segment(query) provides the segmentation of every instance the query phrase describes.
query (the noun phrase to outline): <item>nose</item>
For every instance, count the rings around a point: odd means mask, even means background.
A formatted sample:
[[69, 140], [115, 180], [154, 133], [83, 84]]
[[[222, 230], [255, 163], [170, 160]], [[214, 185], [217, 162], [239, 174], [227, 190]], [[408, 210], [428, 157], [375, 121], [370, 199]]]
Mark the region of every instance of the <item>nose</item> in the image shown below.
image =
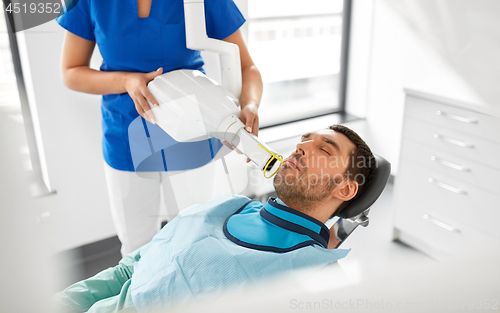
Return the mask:
[[307, 156], [305, 155], [308, 154], [310, 143], [311, 141], [308, 140], [308, 141], [299, 142], [296, 146], [296, 148], [295, 152], [303, 156]]

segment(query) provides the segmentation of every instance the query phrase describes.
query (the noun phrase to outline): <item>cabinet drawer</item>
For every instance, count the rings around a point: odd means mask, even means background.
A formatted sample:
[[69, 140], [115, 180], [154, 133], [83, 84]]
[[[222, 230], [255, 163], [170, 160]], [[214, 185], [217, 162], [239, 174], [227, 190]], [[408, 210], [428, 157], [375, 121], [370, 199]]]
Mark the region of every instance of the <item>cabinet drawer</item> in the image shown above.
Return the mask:
[[493, 141], [500, 142], [500, 119], [498, 118], [451, 106], [412, 97], [407, 97], [405, 112], [407, 115], [430, 123], [438, 125], [477, 137]]
[[412, 140], [407, 140], [402, 143], [401, 158], [408, 159], [414, 161], [434, 171], [440, 171], [448, 177], [455, 180], [459, 180], [467, 184], [473, 185], [481, 189], [484, 189], [496, 194], [499, 193], [500, 179], [500, 170], [489, 167], [455, 155], [444, 152], [434, 147], [430, 147]]
[[462, 222], [447, 217], [436, 211], [416, 202], [412, 202], [408, 201], [404, 208], [399, 208], [395, 221], [395, 227], [417, 239], [434, 250], [444, 252], [451, 255], [462, 256], [467, 253], [485, 252], [493, 250], [498, 250], [500, 246], [500, 239], [494, 237], [479, 231]]
[[406, 118], [403, 130], [403, 139], [408, 138], [427, 145], [431, 147], [469, 159], [476, 162], [497, 168], [500, 168], [500, 145], [489, 141], [487, 141], [437, 126], [419, 121], [412, 118]]
[[[401, 201], [397, 201], [399, 205], [413, 201], [418, 201], [423, 204], [444, 216], [456, 219], [468, 224], [484, 232], [500, 237], [500, 231], [499, 222], [496, 217], [500, 215], [500, 197], [457, 180], [454, 180], [437, 171], [429, 169], [409, 160], [402, 159], [397, 180], [397, 195]], [[398, 207], [397, 210], [402, 209]]]

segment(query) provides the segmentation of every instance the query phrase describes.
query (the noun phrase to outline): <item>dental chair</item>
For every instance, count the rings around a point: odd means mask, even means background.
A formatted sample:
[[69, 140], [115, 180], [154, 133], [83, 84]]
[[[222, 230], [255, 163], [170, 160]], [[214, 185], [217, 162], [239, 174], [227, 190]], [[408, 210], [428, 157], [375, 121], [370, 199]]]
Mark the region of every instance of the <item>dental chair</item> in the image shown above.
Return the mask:
[[391, 170], [391, 164], [385, 159], [375, 154], [376, 168], [372, 179], [363, 194], [356, 198], [338, 214], [339, 219], [337, 221], [334, 226], [337, 232], [337, 237], [340, 242], [337, 247], [338, 248], [352, 233], [358, 226], [366, 227], [369, 223], [368, 214], [372, 205], [380, 196], [385, 188], [389, 178]]

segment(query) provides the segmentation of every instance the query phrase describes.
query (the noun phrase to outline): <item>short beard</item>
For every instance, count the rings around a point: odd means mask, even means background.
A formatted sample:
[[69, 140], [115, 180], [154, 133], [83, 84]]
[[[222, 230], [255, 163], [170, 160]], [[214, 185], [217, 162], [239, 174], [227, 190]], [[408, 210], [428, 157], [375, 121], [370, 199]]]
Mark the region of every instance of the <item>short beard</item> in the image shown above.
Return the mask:
[[[312, 210], [319, 203], [325, 200], [342, 180], [342, 177], [326, 177], [316, 178], [315, 182], [310, 180], [314, 177], [308, 175], [306, 167], [301, 170], [304, 172], [301, 176], [297, 178], [293, 175], [287, 175], [283, 176], [282, 171], [278, 171], [273, 181], [274, 187], [279, 198], [288, 205], [293, 206], [294, 209], [304, 212]], [[321, 178], [320, 182], [316, 181]]]

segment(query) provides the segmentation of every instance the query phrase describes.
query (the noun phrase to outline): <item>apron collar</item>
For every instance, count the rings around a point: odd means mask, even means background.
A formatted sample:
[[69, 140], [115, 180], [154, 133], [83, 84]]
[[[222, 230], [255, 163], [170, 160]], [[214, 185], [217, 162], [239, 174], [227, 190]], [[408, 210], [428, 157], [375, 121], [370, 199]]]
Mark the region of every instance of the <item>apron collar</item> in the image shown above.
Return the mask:
[[301, 212], [284, 205], [277, 203], [274, 198], [269, 198], [268, 202], [265, 205], [260, 211], [261, 217], [270, 223], [287, 230], [308, 236], [320, 243], [323, 247], [327, 248], [330, 235], [329, 229], [321, 222]]

